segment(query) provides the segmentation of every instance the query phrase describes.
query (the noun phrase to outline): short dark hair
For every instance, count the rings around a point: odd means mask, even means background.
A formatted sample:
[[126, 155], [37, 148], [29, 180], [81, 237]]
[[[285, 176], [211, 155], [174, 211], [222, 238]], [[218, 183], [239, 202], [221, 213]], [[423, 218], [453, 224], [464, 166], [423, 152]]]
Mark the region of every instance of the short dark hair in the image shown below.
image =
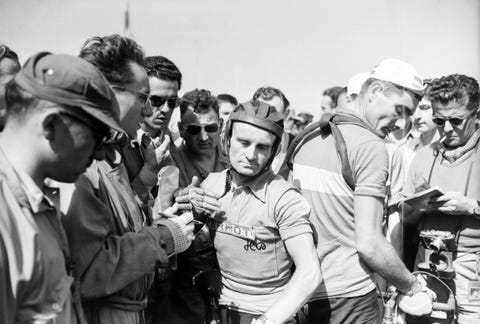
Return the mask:
[[165, 57], [161, 56], [150, 56], [145, 58], [145, 67], [148, 77], [155, 77], [162, 80], [168, 81], [177, 82], [179, 90], [181, 88], [182, 82], [182, 75], [180, 71], [176, 65], [171, 61]]
[[286, 97], [281, 90], [269, 86], [265, 86], [258, 89], [257, 89], [252, 98], [255, 101], [261, 98], [265, 100], [270, 100], [275, 96], [279, 96], [282, 100], [284, 105], [284, 109], [286, 109], [290, 106], [290, 102], [289, 101]]
[[193, 107], [193, 112], [198, 113], [207, 112], [212, 108], [219, 117], [219, 108], [217, 99], [212, 95], [210, 91], [203, 89], [196, 89], [185, 93], [180, 100], [180, 108], [181, 116], [183, 116], [186, 110], [191, 106]]
[[235, 106], [239, 105], [237, 99], [233, 96], [229, 94], [220, 94], [217, 96], [217, 100], [221, 102], [226, 102], [231, 104]]
[[334, 108], [337, 106], [338, 102], [338, 97], [343, 90], [343, 87], [338, 86], [334, 86], [324, 90], [322, 94], [323, 96], [327, 96], [331, 98], [332, 100], [332, 108]]
[[82, 46], [79, 56], [97, 67], [111, 84], [122, 85], [126, 85], [132, 81], [133, 75], [131, 70], [130, 63], [134, 62], [144, 67], [145, 60], [145, 56], [142, 48], [132, 39], [115, 34], [102, 37], [96, 36], [88, 39]]
[[465, 75], [457, 74], [452, 74], [445, 76], [433, 80], [430, 84], [427, 94], [428, 99], [433, 102], [435, 101], [443, 104], [447, 104], [451, 102], [460, 102], [466, 105], [467, 110], [471, 111], [479, 109], [479, 83], [473, 78]]

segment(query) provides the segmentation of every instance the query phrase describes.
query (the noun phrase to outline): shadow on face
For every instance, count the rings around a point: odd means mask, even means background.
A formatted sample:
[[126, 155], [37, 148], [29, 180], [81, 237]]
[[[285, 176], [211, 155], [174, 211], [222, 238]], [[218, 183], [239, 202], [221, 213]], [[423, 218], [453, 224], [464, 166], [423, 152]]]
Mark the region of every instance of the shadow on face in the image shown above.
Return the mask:
[[221, 123], [217, 114], [213, 109], [196, 113], [194, 112], [192, 107], [189, 107], [182, 115], [179, 124], [180, 135], [185, 140], [185, 144], [191, 152], [204, 156], [213, 155], [217, 146], [219, 145]]

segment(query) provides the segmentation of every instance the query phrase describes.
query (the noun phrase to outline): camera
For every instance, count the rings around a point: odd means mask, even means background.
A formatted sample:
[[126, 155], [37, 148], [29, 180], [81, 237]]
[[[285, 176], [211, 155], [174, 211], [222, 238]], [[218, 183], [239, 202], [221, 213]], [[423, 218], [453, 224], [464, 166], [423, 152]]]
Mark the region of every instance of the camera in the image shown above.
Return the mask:
[[456, 250], [455, 235], [448, 231], [426, 230], [422, 230], [420, 233], [420, 237], [425, 248], [425, 261], [419, 264], [417, 268], [434, 274], [440, 278], [446, 280], [453, 279], [455, 276], [455, 271], [453, 267], [453, 258], [455, 250]]

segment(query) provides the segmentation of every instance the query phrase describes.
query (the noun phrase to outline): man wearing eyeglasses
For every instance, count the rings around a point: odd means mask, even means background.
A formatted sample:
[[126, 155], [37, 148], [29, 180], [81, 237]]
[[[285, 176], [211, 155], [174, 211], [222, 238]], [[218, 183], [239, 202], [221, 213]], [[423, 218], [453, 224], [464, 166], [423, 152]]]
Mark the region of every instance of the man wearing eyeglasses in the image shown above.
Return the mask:
[[10, 80], [12, 80], [15, 75], [21, 68], [18, 58], [17, 54], [4, 44], [0, 43], [0, 131], [3, 129], [5, 120], [6, 109], [5, 96], [4, 98], [5, 87]]
[[7, 115], [5, 128], [0, 136], [0, 322], [5, 324], [22, 323], [85, 323], [81, 309], [78, 287], [78, 278], [73, 271], [71, 253], [65, 233], [60, 220], [60, 213], [53, 203], [58, 200], [58, 193], [44, 185], [44, 180], [48, 178], [69, 183], [74, 182], [94, 160], [103, 158], [101, 147], [110, 129], [120, 130], [118, 123], [118, 104], [107, 81], [97, 69], [82, 59], [68, 55], [59, 55], [43, 52], [32, 56], [6, 88]]
[[[479, 275], [480, 265], [480, 180], [480, 131], [478, 125], [479, 103], [479, 86], [476, 80], [465, 75], [453, 74], [432, 81], [428, 95], [433, 107], [433, 121], [437, 126], [441, 139], [419, 151], [412, 162], [403, 192], [403, 196], [407, 197], [432, 186], [438, 186], [444, 194], [431, 199], [427, 210], [421, 211], [412, 209], [407, 204], [403, 204], [406, 221], [414, 224], [419, 223], [422, 230], [438, 230], [450, 232], [456, 236], [453, 266], [454, 267], [458, 323], [477, 323], [480, 319], [480, 300], [475, 297], [475, 287], [480, 287]], [[418, 246], [417, 263], [424, 258], [424, 246]]]
[[118, 35], [95, 37], [88, 40], [82, 48], [80, 56], [99, 68], [109, 82], [119, 103], [119, 123], [125, 133], [117, 132], [104, 148], [105, 159], [94, 163], [79, 179], [69, 193], [64, 195], [61, 202], [66, 214], [63, 220], [68, 236], [76, 271], [81, 281], [81, 296], [85, 314], [89, 323], [99, 324], [114, 323], [144, 323], [148, 292], [152, 284], [155, 270], [168, 265], [168, 257], [185, 250], [190, 244], [193, 234], [192, 216], [189, 212], [179, 216], [170, 215], [170, 219], [157, 220], [158, 215], [150, 215], [144, 205], [139, 205], [138, 192], [134, 190], [135, 181], [144, 181], [139, 178], [145, 169], [140, 159], [140, 173], [132, 172], [135, 168], [129, 168], [129, 155], [136, 152], [130, 141], [135, 138], [142, 117], [152, 115], [151, 108], [147, 103], [149, 90], [148, 78], [144, 67], [144, 54], [139, 45], [132, 40]]

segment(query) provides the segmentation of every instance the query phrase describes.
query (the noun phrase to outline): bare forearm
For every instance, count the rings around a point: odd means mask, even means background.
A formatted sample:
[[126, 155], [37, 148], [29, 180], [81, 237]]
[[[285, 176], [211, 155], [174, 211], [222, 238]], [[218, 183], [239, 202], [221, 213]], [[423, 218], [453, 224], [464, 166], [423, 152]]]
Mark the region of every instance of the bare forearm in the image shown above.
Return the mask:
[[321, 276], [320, 267], [317, 254], [314, 246], [312, 237], [310, 233], [306, 233], [286, 240], [285, 242], [287, 249], [293, 260], [296, 266], [296, 270], [282, 293], [272, 306], [265, 314], [270, 319], [277, 324], [283, 323], [290, 318], [306, 303], [321, 281]]
[[313, 283], [318, 283], [322, 280], [319, 271], [308, 271], [296, 271], [290, 280], [285, 289], [270, 309], [266, 312], [266, 316], [277, 324], [283, 323], [297, 313], [300, 308], [306, 303], [311, 295], [317, 287], [317, 285]]
[[404, 292], [410, 290], [416, 282], [415, 278], [408, 270], [397, 254], [392, 245], [382, 235], [378, 235], [375, 240], [369, 243], [365, 249], [359, 251], [361, 257], [372, 269], [400, 290]]

